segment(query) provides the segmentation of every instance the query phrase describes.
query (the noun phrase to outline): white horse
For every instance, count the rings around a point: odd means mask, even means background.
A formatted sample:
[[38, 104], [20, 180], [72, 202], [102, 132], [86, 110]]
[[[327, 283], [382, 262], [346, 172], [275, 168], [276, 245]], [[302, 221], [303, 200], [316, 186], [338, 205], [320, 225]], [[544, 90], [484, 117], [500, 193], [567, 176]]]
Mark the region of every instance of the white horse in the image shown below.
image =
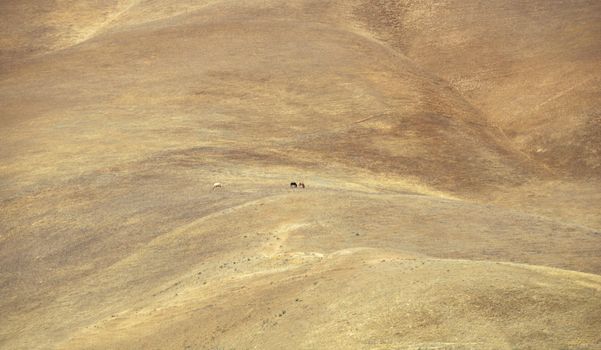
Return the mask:
[[221, 188], [224, 186], [221, 183], [217, 182], [218, 183], [214, 183], [213, 186], [213, 190], [218, 189], [216, 188]]

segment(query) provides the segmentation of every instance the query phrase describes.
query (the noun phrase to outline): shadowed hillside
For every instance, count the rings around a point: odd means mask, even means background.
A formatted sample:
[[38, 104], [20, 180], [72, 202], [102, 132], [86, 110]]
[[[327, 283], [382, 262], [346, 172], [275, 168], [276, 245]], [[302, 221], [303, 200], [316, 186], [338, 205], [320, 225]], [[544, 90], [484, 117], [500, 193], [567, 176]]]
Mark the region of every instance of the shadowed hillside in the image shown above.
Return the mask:
[[[595, 1], [518, 2], [336, 1], [68, 1], [33, 1], [0, 3], [1, 42], [0, 63], [0, 307], [0, 347], [10, 349], [278, 349], [287, 348], [432, 349], [601, 348], [601, 251], [599, 77], [601, 50], [601, 6]], [[290, 181], [304, 181], [306, 190], [287, 188]]]
[[601, 91], [599, 87], [601, 67], [601, 3], [594, 1], [554, 1], [550, 3], [513, 1], [497, 1], [490, 3], [475, 1], [444, 1], [440, 2], [379, 0], [366, 2], [354, 12], [380, 38], [428, 70], [447, 81], [485, 115], [488, 120], [501, 127], [512, 140], [516, 147], [560, 172], [582, 177], [599, 177], [601, 170], [600, 156], [601, 152]]

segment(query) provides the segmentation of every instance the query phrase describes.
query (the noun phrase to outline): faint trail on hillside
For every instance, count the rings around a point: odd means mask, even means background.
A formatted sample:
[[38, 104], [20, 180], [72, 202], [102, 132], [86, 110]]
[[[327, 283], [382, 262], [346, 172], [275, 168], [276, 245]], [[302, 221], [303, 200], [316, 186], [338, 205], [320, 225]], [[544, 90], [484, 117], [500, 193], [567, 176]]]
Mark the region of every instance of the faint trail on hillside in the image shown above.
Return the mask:
[[533, 110], [537, 111], [542, 107], [547, 104], [562, 97], [581, 86], [585, 85], [594, 80], [599, 79], [599, 77], [595, 76], [580, 82], [565, 89], [557, 93], [551, 97], [541, 103], [540, 103], [533, 108]]
[[390, 117], [387, 115], [375, 115], [356, 121], [355, 121], [350, 124], [359, 124], [376, 118], [381, 117]]
[[393, 116], [389, 114], [377, 114], [358, 120], [347, 123], [330, 129], [324, 130], [319, 130], [307, 132], [300, 134], [294, 136], [294, 140], [290, 141], [280, 142], [280, 144], [290, 144], [299, 141], [318, 138], [324, 136], [333, 135], [341, 133], [346, 132], [354, 128], [358, 125], [367, 121], [372, 120], [378, 118], [389, 118]]
[[497, 262], [500, 264], [538, 272], [553, 276], [572, 280], [574, 282], [586, 288], [590, 288], [601, 292], [601, 276], [593, 273], [584, 272], [573, 270], [548, 266], [523, 263], [507, 262]]
[[[219, 0], [208, 0], [210, 1], [205, 1], [200, 4], [193, 2], [184, 3], [192, 7], [184, 7], [185, 9], [169, 9], [173, 12], [162, 13], [156, 17], [152, 16], [143, 20], [132, 23], [125, 23], [125, 26], [132, 25], [138, 25], [160, 21], [168, 18], [172, 18], [184, 15], [188, 15], [205, 9], [206, 8], [221, 1]], [[132, 9], [141, 5], [144, 5], [144, 0], [133, 0], [131, 3], [121, 10], [114, 14], [100, 25], [96, 29], [94, 32], [89, 35], [83, 40], [79, 41], [75, 45], [86, 41], [101, 33], [111, 25], [121, 18]], [[146, 9], [148, 11], [147, 7], [142, 6], [142, 10]], [[151, 11], [153, 8], [151, 5]]]
[[98, 25], [93, 28], [86, 30], [89, 32], [86, 33], [73, 43], [71, 46], [75, 46], [91, 39], [100, 33], [105, 29], [112, 23], [122, 16], [124, 14], [142, 2], [142, 0], [133, 0], [120, 10], [109, 16], [108, 16], [106, 20], [102, 22]]

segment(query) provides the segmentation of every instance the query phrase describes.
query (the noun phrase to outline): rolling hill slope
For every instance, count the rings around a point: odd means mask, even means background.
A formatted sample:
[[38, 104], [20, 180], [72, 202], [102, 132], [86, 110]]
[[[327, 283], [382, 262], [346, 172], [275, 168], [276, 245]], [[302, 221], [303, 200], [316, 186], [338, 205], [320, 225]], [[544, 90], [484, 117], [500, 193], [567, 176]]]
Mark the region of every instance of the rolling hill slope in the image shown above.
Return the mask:
[[[484, 4], [478, 1], [234, 1], [144, 0], [124, 2], [60, 1], [47, 3], [32, 1], [1, 3], [2, 49], [0, 56], [0, 308], [0, 347], [10, 349], [213, 349], [288, 348], [431, 349], [600, 348], [601, 276], [601, 209], [598, 71], [601, 53], [601, 9], [596, 1], [519, 2], [507, 0]], [[290, 190], [289, 182], [302, 180], [308, 189]], [[224, 183], [223, 189], [211, 190], [214, 182]]]
[[438, 2], [379, 0], [366, 2], [356, 10], [357, 17], [380, 38], [431, 72], [444, 79], [486, 115], [487, 119], [502, 128], [516, 147], [561, 173], [579, 177], [599, 177], [601, 169], [599, 143], [601, 132], [599, 74], [601, 67], [599, 38], [601, 34], [601, 4], [593, 0], [544, 2], [498, 1], [490, 3], [475, 1], [442, 1]]

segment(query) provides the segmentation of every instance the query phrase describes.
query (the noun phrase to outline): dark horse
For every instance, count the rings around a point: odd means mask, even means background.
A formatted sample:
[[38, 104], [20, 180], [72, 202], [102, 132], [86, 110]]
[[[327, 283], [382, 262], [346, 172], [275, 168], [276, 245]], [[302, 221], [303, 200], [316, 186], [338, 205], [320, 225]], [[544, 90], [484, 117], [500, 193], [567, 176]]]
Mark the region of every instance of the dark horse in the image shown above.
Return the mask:
[[290, 184], [290, 188], [297, 188], [297, 183], [295, 182], [291, 182]]

